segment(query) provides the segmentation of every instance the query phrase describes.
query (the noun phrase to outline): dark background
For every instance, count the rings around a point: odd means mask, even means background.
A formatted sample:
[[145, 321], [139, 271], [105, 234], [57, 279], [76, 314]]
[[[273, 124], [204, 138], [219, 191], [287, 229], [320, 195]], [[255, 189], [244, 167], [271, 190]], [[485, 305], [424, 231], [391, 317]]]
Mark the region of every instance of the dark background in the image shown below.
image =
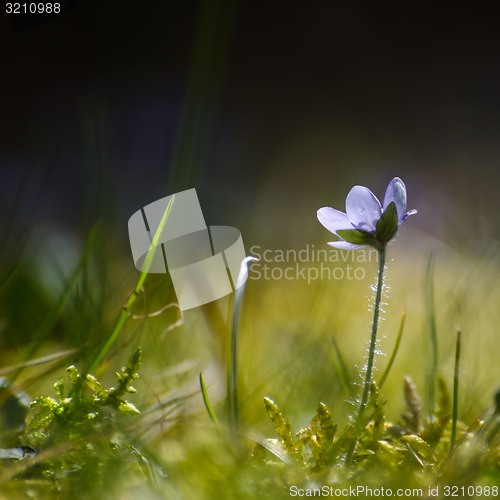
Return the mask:
[[355, 183], [370, 186], [379, 197], [392, 176], [400, 175], [408, 186], [410, 206], [420, 210], [411, 225], [450, 244], [498, 237], [500, 125], [500, 2], [461, 3], [387, 2], [189, 2], [80, 0], [58, 18], [24, 30], [2, 15], [0, 63], [0, 187], [3, 239], [16, 235], [21, 242], [32, 226], [50, 218], [86, 234], [96, 221], [104, 221], [119, 240], [127, 243], [126, 219], [140, 207], [170, 193], [196, 186], [208, 223], [234, 225], [245, 231], [251, 241], [284, 237], [292, 242], [297, 233], [325, 236], [315, 218], [315, 209], [326, 204], [342, 208], [346, 192]]

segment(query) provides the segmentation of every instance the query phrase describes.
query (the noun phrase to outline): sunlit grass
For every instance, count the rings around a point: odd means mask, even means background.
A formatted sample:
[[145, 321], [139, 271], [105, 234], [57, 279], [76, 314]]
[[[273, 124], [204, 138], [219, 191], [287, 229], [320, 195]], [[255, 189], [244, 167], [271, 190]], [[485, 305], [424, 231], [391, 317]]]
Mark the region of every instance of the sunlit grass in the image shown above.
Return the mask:
[[[226, 365], [229, 354], [232, 318], [230, 297], [186, 313], [179, 326], [169, 329], [179, 318], [177, 309], [168, 309], [157, 316], [144, 318], [144, 303], [139, 299], [130, 308], [136, 319], [128, 317], [104, 359], [109, 358], [96, 373], [105, 388], [114, 384], [115, 374], [139, 345], [144, 355], [138, 379], [133, 383], [138, 392], [127, 397], [142, 413], [113, 421], [121, 443], [118, 455], [94, 454], [94, 465], [87, 460], [78, 467], [50, 478], [42, 474], [54, 459], [69, 452], [61, 443], [41, 447], [34, 458], [2, 460], [0, 474], [4, 474], [2, 493], [5, 498], [22, 498], [31, 490], [44, 497], [55, 494], [68, 498], [94, 478], [90, 492], [109, 498], [214, 498], [260, 498], [268, 494], [286, 498], [289, 484], [307, 484], [318, 471], [308, 471], [279, 452], [255, 451], [256, 443], [279, 438], [263, 404], [264, 397], [271, 397], [291, 423], [292, 435], [310, 424], [320, 402], [326, 404], [340, 436], [355, 414], [361, 389], [373, 297], [369, 286], [374, 282], [377, 264], [375, 260], [359, 264], [366, 272], [363, 280], [255, 280], [250, 275], [241, 307], [238, 331], [238, 391], [239, 425], [236, 435], [227, 424]], [[409, 230], [388, 248], [387, 278], [388, 289], [384, 302], [374, 377], [379, 382], [397, 339], [403, 307], [408, 311], [399, 349], [380, 394], [386, 421], [403, 424], [401, 414], [409, 412], [404, 400], [403, 377], [410, 376], [425, 406], [426, 382], [432, 350], [427, 315], [425, 277], [429, 253], [434, 254], [434, 304], [439, 357], [437, 371], [453, 394], [457, 326], [462, 332], [457, 415], [456, 456], [466, 464], [461, 440], [465, 427], [477, 433], [478, 421], [491, 413], [498, 380], [496, 355], [500, 292], [496, 284], [500, 268], [497, 261], [498, 245], [493, 242], [471, 251], [450, 248]], [[127, 255], [115, 255], [108, 268], [117, 270], [104, 278], [96, 273], [95, 251], [86, 250], [84, 269], [65, 279], [73, 287], [50, 299], [35, 275], [27, 275], [21, 266], [1, 288], [2, 332], [5, 346], [1, 354], [3, 367], [14, 368], [6, 376], [17, 374], [14, 390], [26, 390], [32, 400], [39, 396], [55, 396], [53, 384], [73, 362], [83, 372], [111, 331], [139, 277], [133, 269]], [[174, 298], [167, 276], [153, 276], [143, 282], [147, 314], [160, 310]], [[498, 441], [493, 441], [485, 472], [471, 469], [467, 480], [484, 484], [498, 482]], [[380, 477], [377, 463], [359, 472], [358, 481], [399, 485], [401, 463]], [[447, 468], [412, 465], [407, 470], [415, 483], [438, 483]], [[331, 463], [319, 480], [321, 484], [349, 481], [347, 471]], [[25, 360], [69, 350], [76, 349], [76, 354], [20, 369]], [[0, 448], [9, 449], [27, 443], [20, 430], [3, 434]], [[349, 402], [338, 368], [338, 352], [343, 359], [354, 396]], [[207, 397], [220, 425], [214, 424], [205, 407], [199, 382], [200, 371], [204, 377]], [[30, 337], [36, 325], [44, 335]], [[99, 308], [94, 308], [96, 297], [103, 297]], [[332, 351], [332, 340], [339, 348]]]

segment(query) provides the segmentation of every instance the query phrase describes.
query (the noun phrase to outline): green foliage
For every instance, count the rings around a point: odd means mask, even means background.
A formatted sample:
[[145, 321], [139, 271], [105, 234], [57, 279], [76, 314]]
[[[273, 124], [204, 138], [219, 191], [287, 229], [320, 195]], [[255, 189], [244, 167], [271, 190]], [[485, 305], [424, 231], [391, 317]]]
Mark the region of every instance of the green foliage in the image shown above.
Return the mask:
[[297, 451], [291, 431], [291, 425], [289, 419], [285, 420], [277, 405], [269, 398], [264, 398], [264, 403], [266, 407], [266, 410], [274, 425], [281, 443], [287, 452], [293, 457], [297, 456]]
[[321, 470], [336, 457], [335, 437], [337, 429], [337, 425], [333, 423], [332, 415], [324, 403], [318, 403], [316, 414], [311, 421], [310, 426], [302, 429], [293, 436], [289, 419], [285, 419], [278, 407], [270, 398], [264, 398], [264, 402], [266, 407], [267, 412], [273, 423], [283, 448], [287, 451], [290, 456], [308, 468], [317, 471]]
[[[497, 340], [494, 326], [500, 324], [498, 278], [498, 247], [491, 260], [443, 259], [441, 265], [427, 270], [424, 304], [420, 287], [407, 285], [422, 281], [412, 253], [403, 253], [391, 273], [396, 306], [387, 305], [387, 330], [399, 328], [392, 314], [402, 301], [409, 305], [408, 319], [403, 312], [395, 345], [389, 334], [379, 347], [395, 346], [390, 358], [370, 383], [365, 411], [357, 423], [355, 416], [356, 365], [364, 339], [365, 311], [360, 310], [367, 287], [365, 281], [332, 279], [307, 282], [275, 280], [250, 284], [241, 311], [240, 359], [242, 376], [239, 386], [240, 427], [231, 429], [225, 416], [223, 375], [230, 340], [224, 303], [206, 305], [201, 312], [204, 321], [187, 318], [180, 335], [163, 332], [172, 319], [152, 312], [160, 311], [173, 292], [163, 276], [149, 275], [140, 295], [126, 293], [135, 287], [137, 276], [130, 272], [126, 285], [106, 277], [122, 275], [113, 271], [124, 267], [114, 251], [109, 261], [95, 268], [96, 252], [81, 261], [54, 299], [38, 290], [34, 275], [21, 266], [0, 284], [0, 328], [3, 337], [2, 374], [8, 381], [0, 407], [3, 429], [0, 450], [0, 498], [239, 498], [290, 498], [290, 485], [306, 488], [326, 486], [343, 487], [365, 485], [374, 488], [424, 488], [449, 484], [460, 486], [500, 484], [500, 392], [490, 411], [484, 396], [493, 387]], [[121, 352], [140, 338], [147, 361], [141, 368], [146, 389], [139, 400], [130, 395], [141, 362], [138, 351], [113, 382], [89, 368], [114, 352]], [[464, 327], [463, 359], [455, 447], [451, 450], [453, 403], [452, 331], [457, 323]], [[73, 360], [36, 361], [52, 351], [64, 350], [74, 348]], [[126, 308], [135, 299], [135, 314], [116, 319], [116, 311], [125, 296]], [[29, 410], [17, 397], [21, 394], [39, 396]], [[266, 398], [265, 406], [272, 423], [268, 423], [261, 401], [267, 390], [281, 406]], [[112, 334], [93, 355], [91, 346], [99, 346], [113, 319]], [[208, 390], [201, 375], [199, 387], [195, 382], [200, 370], [211, 375]], [[73, 363], [60, 380], [51, 374]], [[359, 259], [371, 274], [374, 262]], [[401, 379], [403, 367], [414, 378]], [[329, 337], [331, 352], [324, 350], [325, 339]], [[275, 429], [262, 434], [264, 424]], [[118, 368], [110, 362], [110, 376]]]
[[[122, 368], [121, 373], [116, 373], [117, 381], [116, 386], [106, 389], [92, 374], [82, 375], [74, 365], [66, 369], [69, 386], [65, 383], [65, 377], [58, 379], [54, 384], [56, 399], [49, 396], [38, 397], [31, 404], [31, 412], [22, 438], [24, 445], [32, 447], [38, 452], [38, 465], [26, 468], [25, 475], [30, 478], [50, 479], [56, 488], [60, 480], [70, 474], [74, 480], [88, 478], [89, 474], [95, 476], [93, 480], [99, 483], [101, 473], [110, 462], [131, 453], [128, 447], [123, 444], [124, 427], [119, 415], [138, 415], [139, 411], [134, 405], [125, 399], [126, 394], [136, 392], [132, 384], [137, 377], [141, 362], [141, 350], [137, 349], [130, 358], [126, 367]], [[41, 460], [46, 455], [47, 459]]]
[[25, 436], [30, 445], [42, 446], [47, 442], [59, 441], [68, 439], [73, 440], [81, 438], [93, 431], [108, 429], [112, 426], [114, 415], [111, 410], [124, 414], [139, 414], [137, 408], [131, 403], [124, 399], [125, 393], [135, 393], [132, 383], [138, 376], [137, 372], [140, 368], [141, 352], [138, 348], [128, 362], [127, 366], [122, 369], [122, 373], [116, 373], [117, 379], [117, 386], [106, 390], [102, 385], [93, 375], [89, 374], [83, 377], [74, 366], [69, 366], [66, 370], [71, 386], [68, 397], [63, 377], [55, 382], [54, 387], [57, 397], [57, 401], [50, 397], [39, 397], [30, 404], [34, 414], [26, 429]]
[[419, 434], [422, 430], [422, 416], [423, 414], [420, 395], [418, 394], [417, 390], [410, 377], [404, 377], [404, 400], [407, 412], [408, 413], [402, 416], [409, 430], [417, 434]]
[[[487, 477], [498, 477], [500, 473], [500, 443], [490, 437], [497, 434], [499, 426], [496, 412], [485, 425], [486, 430], [476, 429], [475, 433], [470, 432], [464, 423], [459, 422], [461, 448], [459, 453], [450, 458], [451, 398], [444, 378], [438, 378], [438, 397], [436, 409], [430, 416], [426, 416], [416, 387], [409, 377], [404, 377], [403, 398], [406, 411], [402, 416], [403, 424], [396, 424], [386, 420], [384, 412], [385, 402], [376, 384], [372, 383], [369, 402], [360, 428], [349, 424], [339, 436], [328, 407], [322, 403], [318, 404], [316, 413], [309, 426], [300, 430], [293, 436], [290, 422], [271, 399], [265, 398], [266, 409], [274, 425], [281, 444], [295, 464], [302, 468], [303, 478], [299, 480], [295, 474], [293, 484], [306, 484], [319, 474], [329, 484], [345, 486], [349, 484], [367, 484], [380, 485], [383, 479], [391, 484], [396, 483], [401, 479], [400, 471], [405, 471], [407, 484], [415, 484], [425, 488], [433, 481], [456, 481], [456, 470], [468, 471], [469, 485], [480, 481], [479, 470], [478, 462], [490, 468], [489, 476], [484, 476], [482, 480], [489, 484]], [[489, 446], [489, 453], [485, 452], [485, 446]]]

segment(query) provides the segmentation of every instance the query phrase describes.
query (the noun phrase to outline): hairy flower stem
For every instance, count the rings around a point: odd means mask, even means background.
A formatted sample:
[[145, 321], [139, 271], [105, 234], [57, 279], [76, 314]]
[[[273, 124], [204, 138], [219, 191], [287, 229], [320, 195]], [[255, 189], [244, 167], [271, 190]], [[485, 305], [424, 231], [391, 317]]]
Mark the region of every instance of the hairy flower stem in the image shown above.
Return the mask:
[[356, 420], [356, 425], [359, 426], [366, 407], [371, 386], [375, 353], [380, 307], [383, 285], [383, 275], [385, 264], [385, 244], [379, 250], [379, 266], [377, 282], [377, 287], [375, 300], [373, 321], [367, 366], [362, 397]]

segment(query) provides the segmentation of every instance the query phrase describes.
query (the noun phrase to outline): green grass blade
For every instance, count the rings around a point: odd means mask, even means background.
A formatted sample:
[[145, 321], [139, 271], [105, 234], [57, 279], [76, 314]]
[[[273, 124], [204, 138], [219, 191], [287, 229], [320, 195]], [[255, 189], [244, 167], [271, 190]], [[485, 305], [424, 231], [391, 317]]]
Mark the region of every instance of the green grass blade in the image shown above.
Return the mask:
[[427, 322], [431, 345], [431, 355], [427, 379], [427, 401], [426, 408], [429, 419], [432, 419], [435, 403], [436, 381], [438, 366], [438, 348], [436, 323], [434, 301], [434, 287], [433, 283], [434, 269], [434, 255], [430, 253], [427, 263], [425, 281], [425, 296], [426, 306]]
[[456, 352], [455, 360], [454, 377], [453, 402], [452, 424], [450, 446], [450, 453], [452, 452], [455, 446], [456, 438], [456, 433], [458, 414], [458, 407], [459, 385], [459, 369], [461, 350], [461, 333], [460, 329], [457, 329]]
[[27, 351], [22, 362], [20, 363], [19, 368], [12, 376], [11, 381], [16, 380], [26, 366], [26, 364], [34, 355], [47, 335], [51, 332], [63, 312], [66, 305], [71, 296], [73, 290], [87, 265], [89, 257], [95, 247], [98, 236], [98, 228], [94, 228], [90, 235], [85, 249], [82, 256], [71, 272], [57, 301], [51, 308], [38, 328], [34, 333], [32, 339], [31, 346]]
[[204, 378], [202, 372], [200, 372], [199, 377], [201, 392], [204, 404], [208, 414], [211, 420], [217, 425], [219, 424], [217, 417], [210, 403], [205, 383]]
[[400, 345], [405, 323], [407, 311], [405, 305], [403, 308], [401, 320], [397, 337], [391, 356], [384, 372], [382, 376], [378, 385], [379, 389], [383, 389], [382, 388], [387, 378], [392, 367], [398, 351]]
[[102, 360], [120, 332], [129, 316], [128, 311], [141, 293], [143, 285], [145, 281], [152, 263], [153, 259], [158, 247], [160, 237], [162, 233], [175, 198], [176, 197], [172, 196], [165, 210], [159, 225], [152, 240], [150, 248], [146, 256], [145, 262], [137, 284], [133, 292], [126, 303], [117, 320], [113, 329], [105, 342], [90, 362], [85, 373], [92, 373], [97, 366]]
[[222, 0], [203, 0], [198, 3], [198, 9], [193, 47], [190, 62], [186, 92], [172, 158], [170, 165], [169, 190], [175, 192], [197, 184], [203, 173], [203, 168], [209, 155], [209, 148], [219, 105], [221, 92], [228, 61], [237, 2], [226, 2]]
[[40, 357], [35, 359], [25, 361], [21, 363], [14, 366], [10, 366], [4, 367], [0, 369], [0, 377], [16, 371], [17, 370], [40, 365], [47, 363], [51, 363], [57, 361], [61, 359], [65, 359], [77, 354], [80, 351], [77, 349], [69, 349]]
[[7, 285], [11, 278], [12, 278], [19, 267], [18, 263], [11, 268], [1, 280], [0, 283], [0, 290], [1, 290]]
[[330, 351], [341, 387], [344, 394], [347, 399], [350, 399], [353, 395], [353, 388], [351, 382], [351, 378], [346, 364], [343, 356], [334, 337], [330, 337], [328, 340]]

